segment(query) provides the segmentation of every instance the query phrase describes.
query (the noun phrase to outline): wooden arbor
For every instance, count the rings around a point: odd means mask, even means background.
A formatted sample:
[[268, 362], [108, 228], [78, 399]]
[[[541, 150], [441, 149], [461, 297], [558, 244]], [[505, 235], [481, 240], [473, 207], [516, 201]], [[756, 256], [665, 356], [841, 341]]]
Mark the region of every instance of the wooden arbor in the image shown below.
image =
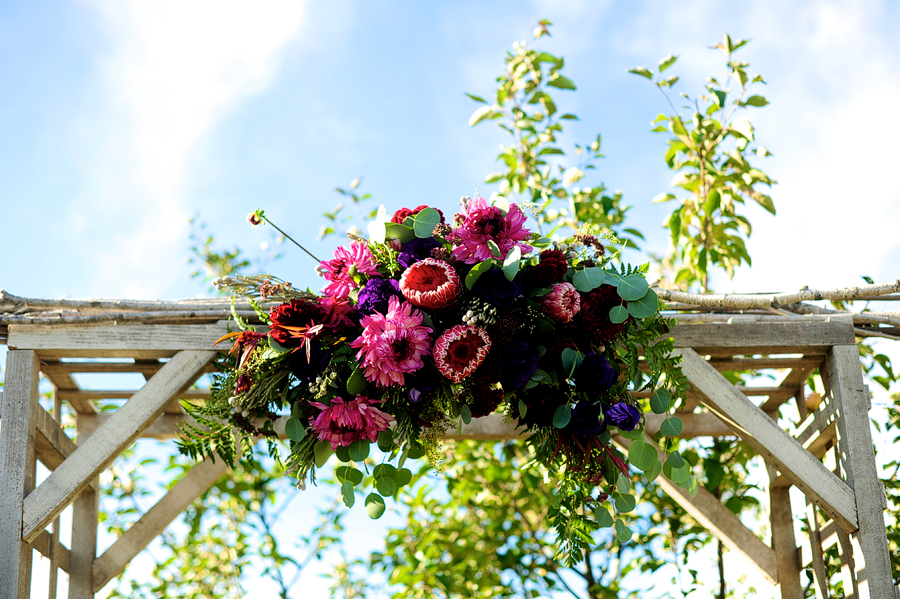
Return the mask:
[[[884, 522], [885, 496], [877, 477], [868, 417], [869, 393], [863, 382], [851, 319], [847, 317], [711, 317], [702, 323], [681, 325], [674, 330], [675, 344], [693, 388], [686, 405], [678, 414], [684, 422], [683, 437], [738, 435], [764, 459], [769, 471], [771, 539], [766, 543], [703, 488], [694, 498], [662, 476], [659, 484], [695, 518], [771, 582], [784, 598], [802, 598], [801, 568], [812, 568], [817, 596], [828, 597], [823, 547], [838, 544], [846, 596], [888, 599], [900, 597], [893, 584]], [[220, 324], [33, 325], [9, 325], [7, 370], [0, 414], [0, 599], [29, 598], [34, 549], [51, 559], [51, 597], [59, 568], [69, 573], [69, 597], [92, 597], [194, 500], [212, 486], [227, 469], [221, 462], [200, 462], [108, 549], [97, 555], [98, 475], [138, 437], [171, 438], [184, 416], [178, 399], [203, 397], [203, 391], [188, 390], [216, 357], [212, 344], [226, 329]], [[37, 402], [40, 371], [54, 384], [56, 402], [67, 401], [77, 414], [77, 445]], [[72, 373], [142, 373], [148, 382], [138, 392], [80, 389]], [[782, 372], [780, 384], [770, 387], [735, 387], [720, 373], [749, 368]], [[462, 434], [469, 438], [499, 439], [519, 436], [499, 419], [491, 417], [474, 421]], [[807, 413], [805, 380], [818, 367], [825, 385], [823, 401], [814, 412]], [[793, 485], [805, 495], [809, 535], [800, 535], [789, 492]], [[67, 548], [59, 542], [58, 514], [73, 504], [72, 544]], [[98, 413], [92, 399], [129, 399], [114, 413]], [[789, 400], [795, 400], [801, 419], [792, 422], [778, 411]], [[53, 472], [39, 485], [35, 486], [35, 459]], [[649, 432], [660, 422], [648, 415]]]

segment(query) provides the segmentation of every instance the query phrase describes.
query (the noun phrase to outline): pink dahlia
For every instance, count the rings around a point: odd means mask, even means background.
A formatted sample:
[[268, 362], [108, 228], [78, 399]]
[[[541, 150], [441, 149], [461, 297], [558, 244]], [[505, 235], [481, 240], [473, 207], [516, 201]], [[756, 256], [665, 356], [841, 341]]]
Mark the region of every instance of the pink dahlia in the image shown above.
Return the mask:
[[322, 261], [319, 268], [325, 278], [330, 282], [323, 290], [324, 294], [335, 299], [346, 299], [352, 289], [359, 287], [358, 283], [353, 279], [354, 275], [359, 274], [374, 276], [379, 274], [377, 268], [375, 260], [365, 242], [351, 242], [349, 249], [343, 246], [336, 248], [334, 252], [335, 259]]
[[400, 291], [409, 302], [418, 307], [436, 310], [446, 308], [453, 304], [457, 297], [461, 288], [459, 276], [451, 265], [446, 262], [430, 258], [426, 258], [411, 265], [403, 274], [400, 280]]
[[340, 397], [332, 398], [330, 407], [318, 402], [309, 403], [323, 411], [317, 416], [311, 418], [312, 427], [319, 440], [326, 440], [330, 442], [332, 449], [342, 446], [347, 447], [356, 440], [364, 439], [375, 441], [379, 432], [387, 429], [394, 420], [392, 416], [374, 407], [382, 401], [369, 398], [358, 394], [355, 399], [346, 402]]
[[541, 306], [544, 312], [556, 321], [564, 323], [570, 322], [579, 311], [581, 306], [580, 296], [576, 288], [570, 283], [564, 282], [553, 285], [550, 292], [541, 299]]
[[491, 341], [486, 331], [480, 327], [464, 324], [459, 324], [444, 332], [435, 343], [434, 350], [435, 363], [439, 371], [446, 377], [455, 383], [459, 383], [474, 372], [487, 356], [491, 345]]
[[504, 258], [512, 247], [519, 246], [524, 255], [531, 251], [532, 247], [524, 243], [531, 232], [523, 227], [527, 219], [516, 204], [511, 204], [505, 216], [500, 209], [490, 206], [484, 198], [479, 196], [475, 200], [470, 200], [462, 215], [462, 223], [454, 232], [453, 238], [458, 245], [454, 248], [451, 255], [454, 259], [463, 261], [468, 264], [473, 264], [495, 257], [487, 242], [492, 240], [499, 248], [501, 254]]
[[417, 372], [424, 364], [422, 358], [430, 354], [431, 337], [432, 329], [422, 325], [423, 315], [411, 305], [395, 296], [390, 298], [387, 314], [373, 313], [361, 319], [363, 334], [351, 343], [351, 347], [360, 349], [357, 356], [364, 368], [364, 377], [384, 388], [393, 384], [401, 385], [405, 384], [405, 373]]

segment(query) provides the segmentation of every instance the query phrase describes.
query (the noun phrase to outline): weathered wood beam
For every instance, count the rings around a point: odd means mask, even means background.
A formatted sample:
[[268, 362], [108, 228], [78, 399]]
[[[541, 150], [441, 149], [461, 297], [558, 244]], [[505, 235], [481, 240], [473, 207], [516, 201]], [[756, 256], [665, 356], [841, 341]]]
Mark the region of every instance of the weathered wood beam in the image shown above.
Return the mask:
[[170, 357], [181, 350], [210, 351], [214, 344], [226, 331], [225, 325], [217, 323], [202, 325], [123, 325], [115, 326], [101, 325], [97, 326], [45, 325], [10, 325], [8, 344], [10, 348], [33, 349], [43, 358], [80, 357], [125, 357], [147, 359]]
[[682, 368], [684, 373], [703, 396], [703, 403], [733, 429], [758, 453], [767, 461], [773, 464], [799, 488], [833, 516], [845, 530], [853, 532], [858, 529], [856, 502], [852, 491], [848, 485], [825, 467], [820, 461], [805, 450], [799, 442], [784, 431], [769, 417], [692, 349], [682, 348], [674, 351], [683, 357]]
[[835, 317], [831, 322], [773, 322], [761, 326], [755, 323], [712, 323], [678, 326], [673, 329], [672, 334], [676, 348], [690, 348], [702, 355], [725, 356], [763, 354], [785, 354], [824, 355], [831, 346], [845, 344], [852, 344], [856, 341], [848, 319]]
[[789, 369], [812, 367], [813, 369], [823, 364], [823, 357], [814, 357], [786, 358], [736, 358], [732, 357], [728, 358], [716, 357], [711, 358], [708, 362], [720, 372], [738, 370]]
[[220, 459], [215, 462], [208, 460], [198, 463], [177, 482], [171, 489], [110, 547], [93, 562], [93, 593], [97, 592], [113, 578], [123, 571], [129, 562], [200, 496], [210, 489], [221, 477], [229, 467]]
[[[832, 422], [802, 443], [804, 448], [812, 455], [819, 459], [823, 457], [829, 448], [836, 440], [836, 423]], [[779, 475], [770, 483], [772, 487], [789, 487], [793, 484], [788, 478], [783, 475]]]
[[[66, 372], [46, 372], [47, 367], [52, 370], [52, 366], [59, 363], [58, 359], [52, 358], [46, 358], [41, 360], [41, 370], [52, 383], [56, 391], [63, 390], [78, 390], [79, 386], [77, 382], [71, 374]], [[76, 412], [94, 413], [98, 411], [94, 405], [89, 401], [78, 398], [73, 398], [69, 403]]]
[[51, 560], [55, 558], [57, 566], [66, 573], [70, 573], [70, 551], [56, 539], [48, 531], [44, 530], [38, 536], [30, 545], [35, 550], [45, 557]]
[[[655, 479], [665, 493], [674, 499], [688, 514], [720, 540], [727, 547], [742, 557], [773, 585], [778, 584], [779, 576], [775, 552], [745, 526], [735, 514], [721, 503], [714, 495], [701, 486], [695, 497], [662, 474]], [[614, 444], [627, 453], [631, 441], [617, 435], [613, 437]], [[666, 459], [663, 454], [660, 459]]]
[[32, 571], [32, 547], [22, 541], [23, 525], [22, 518], [24, 499], [33, 489], [35, 481], [35, 423], [38, 405], [39, 360], [34, 351], [11, 351], [7, 354], [6, 371], [2, 401], [2, 425], [0, 429], [0, 479], [4, 488], [0, 494], [0, 596], [4, 599], [29, 599]]
[[885, 534], [884, 513], [886, 502], [883, 488], [878, 480], [869, 417], [870, 403], [868, 390], [863, 381], [858, 352], [856, 345], [834, 346], [826, 355], [826, 370], [837, 413], [840, 439], [838, 446], [849, 469], [859, 521], [857, 537], [864, 558], [867, 579], [860, 584], [860, 592], [874, 598], [900, 596], [892, 581], [891, 558]]
[[788, 399], [798, 394], [803, 388], [806, 380], [812, 372], [817, 366], [807, 365], [800, 367], [795, 367], [784, 377], [780, 383], [777, 391], [770, 394], [769, 399], [760, 407], [765, 411], [771, 411], [775, 410]]
[[[58, 392], [63, 400], [68, 400], [72, 398], [96, 400], [105, 399], [129, 399], [138, 392], [135, 390], [123, 390], [119, 389], [107, 390], [80, 390], [61, 390]], [[175, 399], [186, 399], [190, 400], [209, 399], [209, 391], [200, 389], [190, 389], [181, 393], [180, 397]]]
[[[796, 543], [793, 524], [793, 513], [791, 504], [789, 487], [777, 487], [770, 484], [769, 491], [769, 499], [772, 547], [776, 559], [781, 599], [804, 599], [804, 593], [800, 581], [801, 565], [800, 552]], [[770, 477], [774, 474], [774, 469], [769, 467]]]
[[24, 504], [23, 538], [29, 542], [54, 518], [104, 469], [149, 426], [162, 412], [167, 403], [182, 393], [196, 378], [200, 372], [215, 356], [217, 352], [208, 351], [184, 351], [177, 354], [139, 391], [123, 406], [117, 410], [101, 429], [96, 430], [89, 438], [80, 443], [75, 452], [36, 489], [26, 497]]

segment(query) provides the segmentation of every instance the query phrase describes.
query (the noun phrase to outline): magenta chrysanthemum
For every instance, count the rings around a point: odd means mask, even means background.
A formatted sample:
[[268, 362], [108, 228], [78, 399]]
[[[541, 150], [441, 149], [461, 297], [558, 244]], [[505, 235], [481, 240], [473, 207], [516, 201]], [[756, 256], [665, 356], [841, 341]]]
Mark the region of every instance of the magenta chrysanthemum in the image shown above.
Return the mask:
[[411, 265], [403, 274], [400, 280], [400, 291], [409, 302], [418, 307], [436, 310], [446, 308], [453, 304], [457, 297], [461, 288], [459, 276], [449, 263], [431, 258], [427, 258]]
[[453, 327], [444, 332], [435, 343], [434, 350], [435, 363], [439, 371], [446, 377], [455, 383], [459, 383], [474, 372], [487, 356], [491, 345], [491, 341], [486, 331], [479, 327], [471, 325], [461, 324]]
[[330, 406], [317, 402], [309, 403], [323, 411], [317, 416], [311, 418], [312, 429], [317, 435], [319, 440], [328, 440], [333, 450], [341, 446], [346, 447], [357, 440], [364, 439], [375, 441], [379, 432], [387, 429], [394, 420], [392, 416], [374, 407], [382, 401], [369, 398], [358, 394], [355, 399], [347, 402], [341, 397], [332, 398]]
[[410, 304], [394, 296], [390, 298], [387, 314], [383, 315], [377, 312], [362, 318], [363, 334], [351, 343], [351, 347], [359, 349], [357, 356], [364, 368], [364, 375], [367, 380], [374, 382], [379, 386], [405, 385], [405, 373], [411, 373], [420, 369], [424, 364], [422, 358], [430, 354], [431, 337], [432, 329], [422, 325], [423, 315]]
[[473, 264], [495, 257], [487, 241], [493, 241], [499, 248], [502, 257], [506, 256], [510, 249], [518, 245], [525, 255], [533, 249], [524, 242], [531, 233], [523, 226], [527, 219], [516, 204], [512, 204], [505, 215], [500, 209], [490, 206], [484, 198], [480, 197], [470, 201], [462, 214], [463, 218], [462, 224], [454, 230], [453, 238], [458, 245], [452, 251], [452, 257], [468, 264]]
[[369, 276], [379, 275], [375, 260], [366, 243], [357, 241], [351, 243], [349, 249], [343, 246], [336, 248], [333, 254], [335, 259], [321, 261], [319, 269], [321, 273], [330, 283], [324, 287], [323, 293], [327, 296], [337, 299], [346, 299], [349, 295], [351, 290], [360, 287], [352, 277], [357, 273]]
[[550, 292], [541, 299], [541, 305], [543, 312], [558, 322], [566, 323], [571, 321], [580, 309], [581, 305], [580, 295], [575, 287], [568, 282], [564, 282], [553, 285]]

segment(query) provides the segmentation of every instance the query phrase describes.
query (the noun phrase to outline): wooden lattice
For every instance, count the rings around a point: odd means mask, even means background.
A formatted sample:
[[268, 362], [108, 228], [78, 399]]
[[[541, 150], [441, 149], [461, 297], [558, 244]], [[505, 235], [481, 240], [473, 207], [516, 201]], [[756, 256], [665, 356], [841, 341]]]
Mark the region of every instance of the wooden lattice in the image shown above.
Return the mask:
[[[711, 316], [673, 329], [675, 344], [693, 388], [686, 403], [677, 414], [684, 422], [683, 437], [739, 436], [765, 460], [768, 470], [772, 539], [763, 540], [702, 487], [694, 498], [662, 475], [658, 483], [689, 513], [778, 588], [782, 598], [802, 598], [801, 569], [812, 568], [819, 597], [828, 596], [823, 548], [839, 545], [846, 596], [892, 599], [900, 595], [893, 585], [884, 522], [885, 496], [877, 477], [868, 417], [869, 393], [863, 382], [851, 316]], [[225, 323], [173, 324], [64, 325], [9, 324], [5, 389], [0, 401], [0, 599], [29, 597], [33, 549], [51, 559], [51, 596], [55, 596], [57, 568], [69, 573], [69, 597], [89, 598], [123, 570], [129, 561], [227, 471], [223, 462], [200, 462], [105, 552], [96, 556], [98, 475], [138, 437], [172, 438], [185, 417], [178, 400], [204, 398], [206, 391], [189, 389], [217, 358], [211, 344], [225, 332]], [[140, 391], [80, 389], [73, 373], [141, 373], [147, 381]], [[54, 384], [57, 416], [61, 401], [68, 402], [77, 414], [76, 438], [71, 440], [38, 401], [38, 379], [41, 372]], [[491, 415], [463, 428], [461, 437], [490, 440], [509, 439], [520, 435], [500, 418]], [[720, 373], [745, 369], [774, 370], [782, 376], [776, 386], [735, 387]], [[825, 385], [821, 403], [812, 411], [807, 410], [807, 378], [818, 367]], [[66, 548], [59, 540], [59, 515], [69, 504], [74, 506], [72, 544]], [[116, 412], [98, 412], [93, 400], [128, 399]], [[794, 519], [804, 513], [810, 525], [808, 539], [795, 537]], [[51, 475], [35, 488], [35, 459], [51, 470]], [[807, 506], [792, 506], [789, 490], [794, 485], [805, 494]], [[657, 431], [663, 417], [647, 414], [647, 433]], [[791, 420], [779, 410], [794, 401], [799, 419]], [[627, 448], [628, 439], [613, 438], [620, 447]]]

